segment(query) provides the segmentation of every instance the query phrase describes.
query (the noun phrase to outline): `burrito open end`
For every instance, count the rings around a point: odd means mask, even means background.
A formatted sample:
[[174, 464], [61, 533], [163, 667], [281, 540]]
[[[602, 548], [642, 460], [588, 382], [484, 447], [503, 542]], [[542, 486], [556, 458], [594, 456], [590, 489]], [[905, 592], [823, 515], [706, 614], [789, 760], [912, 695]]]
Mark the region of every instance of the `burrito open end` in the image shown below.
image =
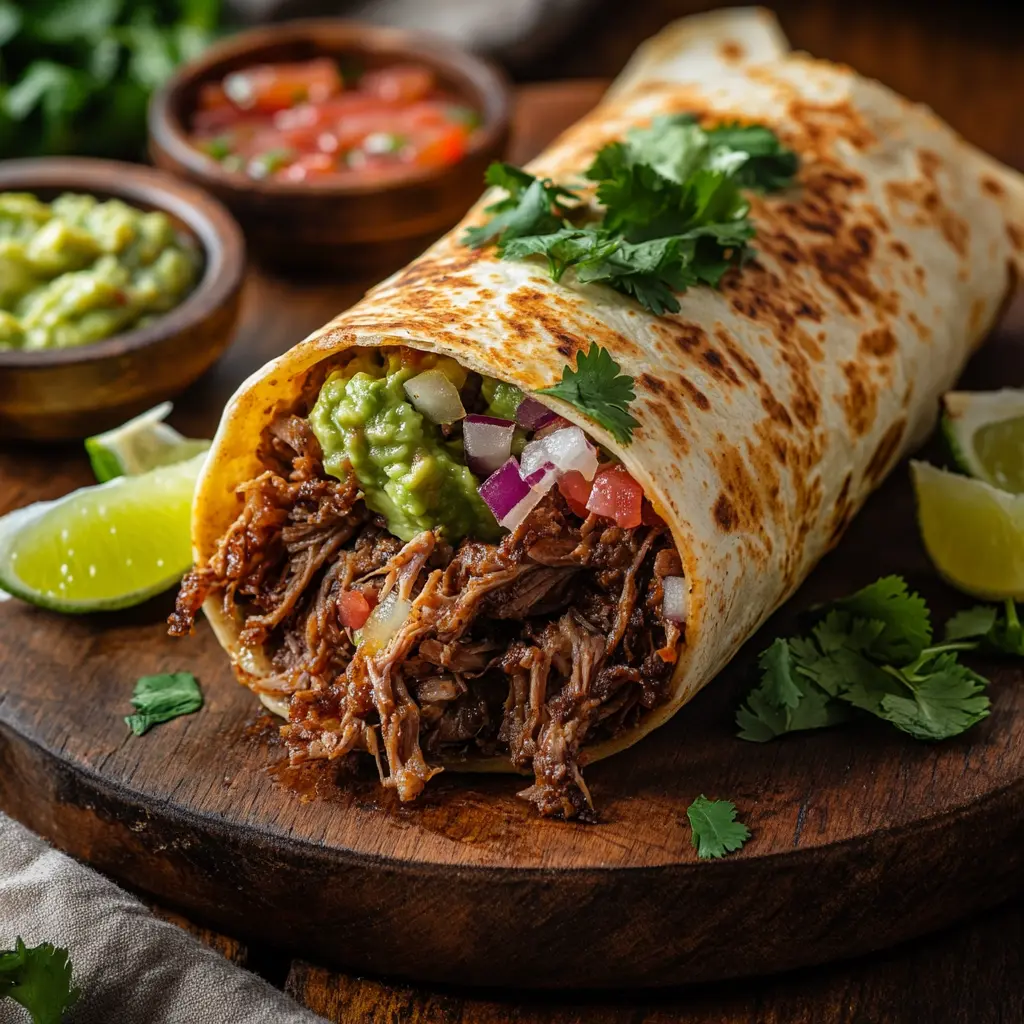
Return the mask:
[[[1019, 177], [973, 149], [926, 110], [843, 68], [788, 53], [771, 17], [741, 9], [688, 19], [646, 44], [601, 104], [527, 169], [554, 182], [577, 181], [601, 148], [666, 115], [689, 114], [702, 126], [763, 123], [800, 157], [797, 182], [777, 193], [749, 195], [756, 255], [724, 271], [716, 287], [696, 283], [678, 295], [679, 311], [657, 315], [634, 298], [570, 272], [555, 282], [542, 259], [502, 260], [494, 250], [464, 245], [465, 230], [486, 223], [490, 194], [447, 236], [351, 309], [247, 380], [227, 407], [197, 491], [192, 524], [196, 566], [183, 585], [171, 631], [187, 633], [202, 605], [239, 678], [288, 721], [281, 727], [293, 761], [372, 755], [385, 785], [412, 800], [441, 768], [532, 773], [525, 795], [544, 814], [590, 818], [595, 808], [580, 767], [629, 745], [666, 720], [707, 683], [838, 539], [868, 494], [933, 425], [938, 400], [998, 316], [1023, 264], [1024, 188]], [[562, 396], [537, 393], [602, 351], [632, 384], [630, 437]]]

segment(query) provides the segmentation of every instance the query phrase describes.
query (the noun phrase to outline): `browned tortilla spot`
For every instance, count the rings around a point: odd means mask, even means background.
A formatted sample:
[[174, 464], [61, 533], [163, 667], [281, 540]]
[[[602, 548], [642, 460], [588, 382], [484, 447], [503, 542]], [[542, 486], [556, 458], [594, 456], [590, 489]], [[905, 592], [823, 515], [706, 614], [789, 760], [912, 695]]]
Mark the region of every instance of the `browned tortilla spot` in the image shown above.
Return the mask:
[[713, 512], [717, 525], [725, 532], [730, 532], [737, 526], [738, 518], [735, 509], [727, 496], [723, 493], [718, 496], [713, 508]]
[[862, 366], [855, 362], [844, 363], [841, 368], [849, 386], [842, 399], [844, 413], [851, 430], [856, 437], [860, 437], [867, 433], [874, 421], [877, 404], [877, 389]]
[[861, 352], [879, 358], [887, 357], [895, 351], [897, 346], [897, 340], [891, 329], [887, 326], [883, 326], [876, 329], [868, 330], [861, 335], [859, 346]]
[[902, 418], [890, 426], [880, 441], [867, 466], [865, 476], [871, 483], [876, 484], [883, 478], [890, 464], [898, 452], [907, 424], [906, 418]]

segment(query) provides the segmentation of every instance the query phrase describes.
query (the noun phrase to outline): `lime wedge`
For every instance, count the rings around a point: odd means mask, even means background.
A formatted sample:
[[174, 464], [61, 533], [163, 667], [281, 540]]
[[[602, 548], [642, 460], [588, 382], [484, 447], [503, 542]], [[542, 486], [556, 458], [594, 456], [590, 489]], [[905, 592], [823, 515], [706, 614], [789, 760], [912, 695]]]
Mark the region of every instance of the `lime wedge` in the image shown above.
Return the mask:
[[165, 402], [107, 432], [87, 438], [85, 444], [96, 479], [102, 483], [122, 475], [133, 476], [155, 468], [186, 460], [209, 448], [210, 441], [186, 438], [164, 421], [171, 411], [172, 403]]
[[133, 606], [173, 586], [191, 565], [190, 515], [194, 486], [206, 457], [205, 452], [188, 460], [131, 477], [124, 476], [100, 485], [82, 488], [58, 499], [26, 506], [0, 519], [0, 588], [26, 601], [63, 613], [82, 613]]
[[1024, 391], [1006, 389], [992, 392], [951, 392], [943, 397], [944, 411], [942, 425], [954, 462], [964, 473], [1014, 494], [1024, 493]]
[[924, 543], [930, 557], [940, 574], [956, 588], [987, 600], [1024, 599], [1024, 496], [1010, 494], [984, 482], [936, 468], [926, 463], [911, 461], [911, 469], [917, 500], [919, 522]]

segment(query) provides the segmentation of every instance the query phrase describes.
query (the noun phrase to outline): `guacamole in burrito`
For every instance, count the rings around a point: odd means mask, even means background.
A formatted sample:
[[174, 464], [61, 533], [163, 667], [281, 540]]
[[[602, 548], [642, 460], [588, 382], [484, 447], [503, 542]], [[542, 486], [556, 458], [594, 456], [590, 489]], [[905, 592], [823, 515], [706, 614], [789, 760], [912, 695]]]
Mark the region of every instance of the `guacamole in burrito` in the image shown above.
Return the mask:
[[241, 680], [287, 721], [281, 728], [293, 762], [372, 756], [385, 786], [409, 801], [442, 769], [523, 772], [533, 779], [522, 794], [543, 814], [590, 819], [600, 801], [583, 780], [585, 763], [621, 750], [666, 721], [713, 677], [841, 535], [868, 494], [933, 424], [938, 400], [997, 317], [1022, 265], [1024, 186], [1018, 176], [968, 146], [930, 113], [841, 67], [788, 53], [775, 23], [761, 11], [734, 10], [682, 21], [643, 47], [599, 107], [526, 168], [495, 164], [487, 176], [492, 188], [457, 229], [338, 318], [248, 379], [227, 407], [197, 490], [192, 519], [196, 566], [182, 586], [171, 632], [187, 634], [202, 606]]

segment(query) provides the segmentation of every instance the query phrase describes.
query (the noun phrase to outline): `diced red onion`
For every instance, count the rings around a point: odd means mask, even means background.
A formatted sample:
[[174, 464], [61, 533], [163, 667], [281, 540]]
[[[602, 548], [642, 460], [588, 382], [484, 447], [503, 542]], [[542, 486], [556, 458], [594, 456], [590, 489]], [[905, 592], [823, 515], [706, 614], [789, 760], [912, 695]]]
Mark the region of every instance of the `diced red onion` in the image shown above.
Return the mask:
[[550, 421], [546, 422], [534, 432], [533, 440], [539, 440], [556, 431], [571, 425], [569, 421], [558, 415], [553, 415]]
[[444, 373], [437, 369], [429, 369], [404, 382], [404, 388], [412, 405], [430, 421], [439, 424], [449, 424], [463, 418], [466, 414], [458, 389]]
[[688, 605], [688, 591], [685, 578], [681, 576], [669, 576], [663, 578], [662, 583], [664, 596], [663, 607], [663, 614], [665, 619], [678, 623], [684, 623], [687, 617]]
[[527, 396], [522, 401], [516, 409], [516, 420], [518, 425], [528, 430], [535, 430], [539, 429], [556, 418], [557, 414], [537, 400]]
[[510, 455], [515, 426], [514, 421], [479, 415], [467, 415], [463, 422], [463, 437], [467, 463], [471, 471], [479, 475], [487, 476], [503, 465]]
[[597, 452], [579, 427], [571, 425], [526, 444], [521, 456], [521, 467], [524, 477], [528, 479], [545, 467], [552, 467], [558, 476], [572, 470], [578, 471], [588, 480], [593, 479], [598, 467]]
[[502, 466], [488, 477], [479, 489], [480, 495], [501, 526], [513, 532], [517, 527], [540, 501], [543, 495], [532, 488], [522, 477], [518, 461], [511, 456]]

